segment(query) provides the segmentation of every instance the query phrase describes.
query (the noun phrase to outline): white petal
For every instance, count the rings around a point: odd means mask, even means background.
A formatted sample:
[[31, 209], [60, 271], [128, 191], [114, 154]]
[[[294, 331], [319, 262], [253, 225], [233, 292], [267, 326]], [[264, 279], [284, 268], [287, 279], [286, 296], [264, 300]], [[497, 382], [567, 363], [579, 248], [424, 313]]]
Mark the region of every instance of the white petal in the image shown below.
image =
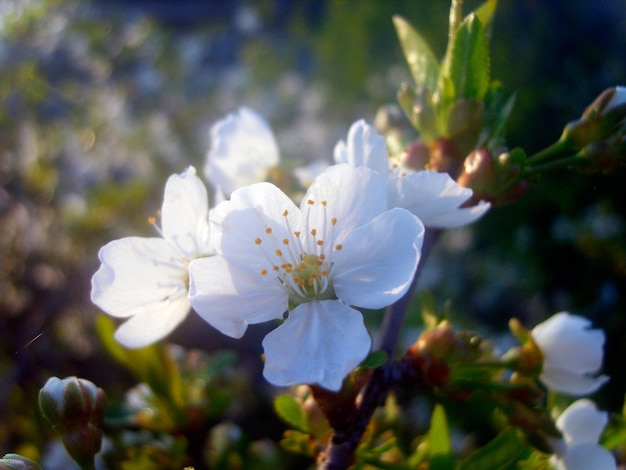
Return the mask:
[[224, 257], [218, 255], [213, 257], [197, 259], [190, 263], [190, 287], [189, 296], [194, 310], [206, 321], [224, 334], [236, 338], [243, 336], [248, 325], [282, 318], [288, 306], [288, 294], [281, 284], [269, 276], [262, 276], [258, 271], [245, 264], [228, 263]]
[[186, 295], [187, 289], [186, 285], [187, 269], [182, 261], [174, 256], [167, 242], [160, 238], [129, 237], [110, 242], [101, 248], [98, 255], [102, 264], [92, 278], [91, 300], [99, 307], [110, 315], [118, 317], [127, 317], [144, 313], [155, 314], [173, 298], [177, 298], [181, 295]]
[[490, 207], [490, 203], [482, 202], [475, 206], [467, 208], [458, 208], [470, 198], [473, 190], [459, 186], [448, 174], [431, 171], [421, 171], [390, 179], [388, 183], [389, 207], [400, 207], [408, 210], [419, 217], [426, 227], [437, 228], [456, 228], [473, 222], [482, 216]]
[[[369, 168], [363, 167], [354, 168], [344, 164], [331, 166], [318, 176], [307, 192], [301, 204], [302, 217], [307, 219], [310, 227], [319, 228], [327, 225], [331, 218], [337, 219], [335, 228], [334, 243], [341, 243], [352, 230], [369, 222], [376, 216], [387, 209], [385, 179]], [[314, 201], [318, 204], [309, 207], [308, 201]], [[327, 206], [320, 206], [320, 201], [327, 201]]]
[[279, 160], [278, 146], [267, 122], [257, 113], [247, 108], [241, 108], [238, 113], [232, 113], [212, 126], [211, 131], [211, 147], [207, 156], [208, 162], [205, 171], [208, 180], [221, 187], [225, 193], [229, 194], [237, 188], [265, 179], [268, 169], [278, 164]]
[[190, 259], [205, 255], [211, 254], [212, 250], [210, 246], [208, 219], [208, 198], [205, 186], [197, 176], [194, 167], [189, 167], [184, 173], [170, 176], [166, 184], [162, 209], [162, 229], [164, 238], [180, 252], [181, 256]]
[[345, 163], [354, 167], [365, 166], [379, 173], [379, 175], [386, 178], [389, 172], [389, 161], [384, 137], [377, 132], [375, 128], [369, 125], [364, 120], [360, 120], [352, 124], [347, 137], [347, 142], [341, 141], [336, 144], [334, 151], [334, 158], [336, 163]]
[[263, 341], [263, 345], [266, 357], [264, 375], [269, 382], [279, 386], [317, 383], [328, 390], [338, 391], [341, 387], [343, 379], [367, 356], [371, 344], [371, 340], [363, 322], [361, 313], [336, 300], [306, 302], [291, 311], [285, 322], [266, 336]]
[[563, 433], [567, 443], [572, 444], [590, 443], [594, 444], [598, 443], [601, 435], [608, 421], [608, 413], [598, 411], [595, 403], [587, 399], [579, 399], [570, 405], [559, 417], [556, 422], [556, 425]]
[[559, 470], [613, 470], [617, 469], [615, 459], [608, 450], [598, 445], [586, 443], [569, 447], [562, 459], [554, 459], [555, 468]]
[[[282, 191], [270, 183], [257, 183], [235, 191], [230, 200], [221, 204], [212, 211], [212, 221], [215, 225], [214, 241], [217, 252], [226, 256], [234, 256], [238, 262], [251, 264], [259, 268], [264, 267], [271, 270], [263, 262], [267, 263], [267, 258], [263, 256], [263, 250], [275, 251], [270, 247], [282, 244], [282, 239], [294, 237], [293, 232], [300, 229], [300, 211]], [[264, 245], [260, 246], [256, 244], [257, 239], [264, 240]]]
[[185, 292], [177, 297], [163, 301], [156, 305], [154, 311], [147, 311], [135, 315], [119, 326], [114, 336], [119, 343], [129, 348], [139, 348], [147, 346], [164, 338], [172, 332], [186, 317], [190, 309], [190, 304]]
[[335, 262], [333, 278], [335, 291], [338, 297], [350, 305], [367, 308], [379, 308], [389, 305], [399, 299], [408, 289], [419, 261], [425, 228], [418, 219], [407, 211], [397, 208], [381, 214], [366, 225], [356, 230], [345, 240], [343, 248], [338, 254]]
[[557, 368], [584, 373], [589, 372], [593, 373], [599, 370], [602, 364], [605, 335], [602, 330], [589, 330], [591, 322], [585, 318], [564, 312], [560, 312], [534, 327], [531, 334], [543, 353], [546, 365], [552, 368]]
[[552, 390], [573, 396], [581, 396], [588, 395], [596, 391], [605, 383], [610, 379], [606, 376], [592, 377], [587, 375], [583, 375], [579, 373], [561, 369], [553, 369], [544, 365], [542, 372], [539, 377], [542, 383]]

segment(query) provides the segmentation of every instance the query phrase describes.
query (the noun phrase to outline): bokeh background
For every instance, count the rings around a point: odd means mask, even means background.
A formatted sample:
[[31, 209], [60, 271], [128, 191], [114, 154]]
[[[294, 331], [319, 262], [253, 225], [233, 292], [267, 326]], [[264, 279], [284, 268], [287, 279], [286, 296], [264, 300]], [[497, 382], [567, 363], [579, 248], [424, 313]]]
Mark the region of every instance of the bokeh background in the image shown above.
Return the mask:
[[[276, 133], [284, 164], [272, 177], [278, 182], [295, 166], [320, 159], [330, 162], [334, 145], [360, 117], [372, 122], [379, 107], [392, 103], [401, 82], [410, 80], [391, 22], [392, 14], [403, 15], [421, 31], [441, 58], [446, 47], [448, 2], [441, 0], [171, 1], [3, 0], [0, 11], [0, 451], [42, 456], [50, 437], [36, 410], [36, 393], [49, 376], [77, 375], [94, 381], [116, 400], [135, 380], [104, 351], [93, 327], [98, 311], [89, 301], [90, 279], [98, 266], [97, 249], [108, 241], [128, 235], [154, 236], [146, 219], [159, 209], [166, 177], [194, 164], [201, 172], [210, 143], [209, 128], [217, 119], [245, 104], [264, 115]], [[446, 234], [433, 254], [421, 283], [442, 303], [449, 298], [458, 323], [497, 336], [504, 333], [509, 317], [516, 316], [529, 326], [562, 309], [586, 316], [608, 333], [605, 370], [613, 379], [597, 397], [604, 409], [620, 411], [626, 388], [626, 191], [626, 172], [594, 175], [563, 171], [544, 176], [527, 196], [512, 205], [495, 209], [474, 226]], [[626, 4], [623, 0], [501, 1], [491, 33], [491, 75], [518, 98], [507, 132], [509, 147], [521, 146], [530, 155], [557, 139], [565, 122], [575, 119], [603, 88], [626, 83]], [[250, 387], [259, 386], [269, 398], [272, 392], [258, 379], [260, 326], [240, 341], [227, 340], [192, 315], [170, 338], [179, 345], [211, 351], [224, 348], [237, 351], [233, 367], [250, 367]], [[253, 413], [233, 419], [251, 436], [278, 440], [282, 430], [261, 405]], [[418, 324], [417, 314], [408, 319], [407, 339]], [[480, 2], [466, 2], [467, 12]]]

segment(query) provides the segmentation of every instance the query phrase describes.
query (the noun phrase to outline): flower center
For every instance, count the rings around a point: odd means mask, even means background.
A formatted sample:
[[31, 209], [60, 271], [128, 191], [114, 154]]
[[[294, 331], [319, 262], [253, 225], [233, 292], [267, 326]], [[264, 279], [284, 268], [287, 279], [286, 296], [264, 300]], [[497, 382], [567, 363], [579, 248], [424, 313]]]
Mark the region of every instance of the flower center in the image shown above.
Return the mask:
[[[309, 198], [306, 202], [306, 208], [303, 215], [303, 230], [293, 230], [290, 224], [287, 209], [282, 214], [285, 219], [287, 231], [286, 236], [282, 239], [274, 234], [274, 230], [270, 227], [265, 228], [265, 233], [255, 239], [254, 243], [262, 250], [265, 258], [269, 263], [267, 268], [262, 268], [259, 272], [261, 276], [274, 276], [289, 291], [289, 306], [293, 307], [313, 299], [329, 299], [336, 298], [332, 284], [333, 260], [334, 254], [342, 249], [341, 244], [333, 245], [334, 237], [334, 228], [337, 222], [336, 217], [327, 218], [327, 201], [317, 203]], [[321, 227], [312, 227], [311, 209], [322, 211], [323, 217], [313, 218], [321, 222]]]

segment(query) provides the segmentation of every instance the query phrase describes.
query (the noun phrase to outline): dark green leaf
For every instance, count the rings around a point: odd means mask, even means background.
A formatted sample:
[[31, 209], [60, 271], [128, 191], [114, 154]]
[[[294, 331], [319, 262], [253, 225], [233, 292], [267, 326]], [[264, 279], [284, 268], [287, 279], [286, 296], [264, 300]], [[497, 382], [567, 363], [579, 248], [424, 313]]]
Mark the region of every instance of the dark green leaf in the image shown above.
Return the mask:
[[460, 98], [474, 98], [481, 101], [487, 90], [489, 82], [489, 63], [488, 42], [481, 22], [476, 14], [470, 14], [463, 21], [459, 29], [454, 36], [454, 42], [449, 51], [450, 56], [446, 58], [445, 66], [442, 70], [442, 76], [439, 82], [440, 90], [447, 80], [451, 82], [453, 89], [453, 96], [449, 95], [449, 91], [443, 91], [442, 98], [449, 103]]
[[520, 437], [516, 429], [511, 428], [501, 433], [487, 444], [474, 452], [461, 462], [456, 470], [482, 470], [488, 468], [495, 468], [504, 470], [517, 468], [517, 462], [523, 458], [527, 457], [528, 451], [528, 447]]
[[377, 368], [383, 365], [387, 360], [387, 353], [383, 350], [378, 350], [370, 353], [366, 358], [361, 364], [361, 367], [366, 368]]
[[486, 28], [490, 26], [494, 15], [497, 8], [498, 0], [487, 0], [479, 7], [475, 10], [475, 14]]
[[274, 407], [277, 413], [284, 421], [295, 429], [304, 433], [309, 433], [310, 429], [305, 415], [299, 403], [292, 396], [286, 395], [278, 395], [274, 401]]
[[397, 15], [393, 17], [394, 25], [406, 60], [412, 75], [418, 88], [423, 87], [432, 91], [436, 90], [439, 73], [439, 64], [433, 53], [428, 45], [418, 32], [403, 18]]

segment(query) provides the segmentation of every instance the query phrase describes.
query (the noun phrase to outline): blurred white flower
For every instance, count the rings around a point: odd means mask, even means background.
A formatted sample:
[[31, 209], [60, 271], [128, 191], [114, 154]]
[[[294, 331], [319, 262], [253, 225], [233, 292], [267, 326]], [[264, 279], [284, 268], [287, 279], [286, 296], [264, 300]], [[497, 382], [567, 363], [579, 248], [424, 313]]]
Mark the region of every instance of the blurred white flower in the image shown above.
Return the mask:
[[352, 166], [364, 166], [369, 167], [388, 179], [388, 207], [398, 207], [406, 209], [419, 217], [427, 228], [454, 228], [463, 226], [473, 222], [482, 216], [489, 209], [490, 204], [482, 201], [477, 205], [465, 208], [459, 207], [471, 197], [472, 189], [459, 186], [448, 174], [431, 171], [416, 172], [393, 163], [387, 153], [384, 137], [362, 119], [351, 125], [346, 142], [340, 140], [335, 147], [334, 158], [336, 163], [346, 163]]
[[235, 189], [264, 180], [269, 169], [277, 165], [279, 161], [279, 153], [277, 143], [271, 130], [264, 118], [249, 108], [243, 107], [236, 113], [232, 113], [215, 123], [210, 129], [211, 141], [211, 146], [207, 156], [205, 171], [205, 177], [228, 197]]
[[144, 347], [165, 337], [183, 321], [191, 307], [188, 298], [188, 267], [190, 260], [213, 254], [208, 222], [208, 201], [206, 188], [191, 166], [185, 172], [170, 176], [165, 187], [161, 216], [161, 238], [128, 237], [112, 241], [99, 250], [101, 265], [92, 278], [91, 300], [109, 315], [120, 318], [128, 318], [115, 333], [116, 340], [125, 346], [131, 348]]
[[580, 399], [570, 405], [559, 417], [556, 422], [556, 426], [563, 434], [563, 441], [557, 446], [557, 453], [549, 460], [556, 470], [616, 470], [616, 463], [614, 458], [608, 450], [598, 444], [601, 435], [608, 421], [608, 413], [598, 411], [594, 403], [587, 399]]
[[258, 183], [234, 191], [230, 199], [213, 210], [212, 220], [216, 223], [216, 256], [195, 260], [190, 265], [190, 296], [193, 307], [205, 320], [226, 335], [238, 338], [244, 334], [248, 325], [273, 320], [283, 320], [287, 310], [288, 315], [282, 324], [266, 336], [263, 342], [266, 357], [264, 375], [271, 383], [281, 386], [316, 383], [330, 390], [339, 390], [343, 380], [368, 354], [371, 342], [360, 312], [351, 306], [375, 309], [392, 304], [407, 291], [419, 260], [424, 230], [419, 220], [407, 211], [398, 208], [387, 210], [385, 182], [377, 173], [365, 167], [353, 168], [347, 165], [334, 165], [316, 178], [298, 208], [285, 194], [272, 184]]
[[549, 389], [574, 396], [583, 396], [594, 392], [608, 380], [608, 376], [593, 377], [600, 369], [602, 365], [605, 336], [604, 332], [598, 329], [590, 330], [591, 323], [588, 319], [565, 312], [561, 312], [554, 315], [534, 328], [531, 333], [534, 340], [541, 350], [544, 359], [542, 371], [539, 378]]

